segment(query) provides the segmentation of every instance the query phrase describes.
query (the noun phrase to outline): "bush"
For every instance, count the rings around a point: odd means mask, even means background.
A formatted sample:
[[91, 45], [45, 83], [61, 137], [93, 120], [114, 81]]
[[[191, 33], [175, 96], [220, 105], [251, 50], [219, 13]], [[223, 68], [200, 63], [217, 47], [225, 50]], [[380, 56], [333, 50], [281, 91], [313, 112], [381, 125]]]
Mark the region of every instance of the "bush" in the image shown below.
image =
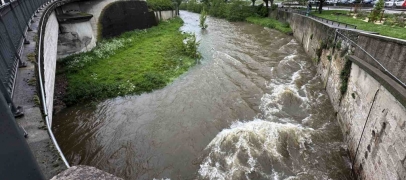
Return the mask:
[[382, 11], [384, 6], [384, 2], [383, 0], [379, 0], [377, 4], [376, 4], [374, 8], [369, 15], [369, 22], [374, 22], [378, 20], [380, 15]]
[[203, 9], [201, 12], [200, 17], [200, 21], [199, 26], [203, 29], [205, 29], [209, 26], [204, 22], [206, 22], [207, 14], [204, 8]]
[[173, 10], [175, 9], [175, 7], [174, 3], [170, 0], [147, 0], [148, 8], [155, 11]]
[[254, 7], [249, 6], [249, 2], [236, 0], [231, 2], [230, 5], [228, 5], [226, 13], [226, 19], [230, 21], [244, 21], [247, 17], [255, 15], [255, 11]]
[[262, 17], [267, 17], [268, 15], [268, 8], [262, 4], [260, 5], [259, 5], [257, 9], [257, 13], [256, 14]]
[[223, 0], [213, 0], [209, 3], [211, 3], [211, 5], [208, 11], [208, 13], [212, 16], [222, 18], [226, 18], [227, 3]]

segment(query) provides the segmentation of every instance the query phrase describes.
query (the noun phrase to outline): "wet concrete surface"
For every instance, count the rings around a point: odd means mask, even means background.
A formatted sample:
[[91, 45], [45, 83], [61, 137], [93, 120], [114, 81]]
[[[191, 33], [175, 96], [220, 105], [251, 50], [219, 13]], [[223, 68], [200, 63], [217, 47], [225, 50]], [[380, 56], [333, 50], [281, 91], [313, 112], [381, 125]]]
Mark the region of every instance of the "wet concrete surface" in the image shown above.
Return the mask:
[[48, 134], [45, 122], [38, 101], [34, 100], [39, 97], [36, 85], [36, 83], [31, 83], [36, 77], [35, 67], [36, 63], [29, 61], [27, 57], [30, 54], [35, 53], [36, 44], [35, 39], [37, 39], [37, 32], [38, 24], [44, 10], [40, 10], [34, 18], [30, 28], [34, 31], [29, 31], [25, 34], [30, 43], [31, 44], [24, 44], [22, 49], [21, 58], [27, 65], [27, 67], [21, 68], [18, 69], [13, 98], [14, 103], [18, 106], [23, 106], [25, 115], [22, 117], [16, 119], [18, 124], [26, 130], [28, 134], [27, 142], [36, 159], [39, 166], [46, 179], [49, 179], [60, 172], [66, 169], [66, 168], [58, 153], [54, 147], [52, 142]]

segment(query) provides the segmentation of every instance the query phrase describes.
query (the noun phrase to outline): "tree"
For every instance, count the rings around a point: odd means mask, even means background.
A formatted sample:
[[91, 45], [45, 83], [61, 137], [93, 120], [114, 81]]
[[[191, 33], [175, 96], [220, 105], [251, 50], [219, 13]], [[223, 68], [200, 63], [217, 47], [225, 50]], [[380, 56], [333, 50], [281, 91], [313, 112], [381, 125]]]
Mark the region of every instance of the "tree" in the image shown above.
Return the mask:
[[379, 0], [376, 4], [374, 8], [371, 12], [369, 16], [369, 18], [368, 22], [374, 22], [378, 20], [379, 16], [382, 11], [384, 7], [384, 2], [383, 0]]
[[255, 6], [255, 1], [257, 0], [251, 0], [252, 2], [252, 6]]
[[182, 0], [173, 0], [173, 1], [176, 5], [176, 14], [179, 15], [179, 8], [182, 2]]
[[[266, 5], [267, 10], [269, 7], [268, 2], [270, 1], [268, 0], [264, 0], [264, 1]], [[271, 4], [272, 6], [272, 3]]]
[[320, 15], [322, 12], [323, 5], [325, 1], [325, 0], [319, 0], [319, 5], [318, 10]]

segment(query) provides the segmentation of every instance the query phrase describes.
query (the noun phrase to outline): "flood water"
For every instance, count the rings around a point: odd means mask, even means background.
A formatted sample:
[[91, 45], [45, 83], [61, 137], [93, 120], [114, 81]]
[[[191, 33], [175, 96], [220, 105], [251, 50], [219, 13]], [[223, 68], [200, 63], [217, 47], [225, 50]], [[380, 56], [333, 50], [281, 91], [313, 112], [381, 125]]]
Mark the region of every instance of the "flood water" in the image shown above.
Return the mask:
[[243, 22], [232, 23], [225, 20], [208, 17], [208, 30], [201, 30], [198, 26], [199, 14], [181, 11], [181, 17], [185, 23], [181, 31], [194, 32], [201, 41], [199, 49], [203, 56], [202, 63], [192, 68], [186, 73], [165, 88], [146, 94], [109, 99], [95, 106], [80, 105], [66, 109], [54, 116], [53, 124], [57, 139], [68, 161], [73, 165], [90, 165], [126, 179], [264, 179], [351, 179], [350, 165], [341, 131], [336, 121], [334, 111], [314, 66], [302, 47], [292, 36], [288, 36], [274, 30]]

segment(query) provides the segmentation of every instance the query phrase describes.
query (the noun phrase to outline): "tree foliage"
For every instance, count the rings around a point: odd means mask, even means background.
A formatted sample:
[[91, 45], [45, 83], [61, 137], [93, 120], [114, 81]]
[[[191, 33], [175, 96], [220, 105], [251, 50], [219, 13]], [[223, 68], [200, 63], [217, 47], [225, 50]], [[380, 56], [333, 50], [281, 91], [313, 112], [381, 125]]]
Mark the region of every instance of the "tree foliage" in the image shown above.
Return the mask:
[[147, 0], [148, 8], [155, 11], [174, 10], [175, 8], [174, 3], [170, 0]]
[[384, 7], [384, 2], [383, 0], [379, 0], [376, 4], [374, 8], [371, 12], [369, 16], [369, 20], [367, 21], [372, 22], [374, 22], [378, 20], [379, 18], [379, 16], [382, 11]]

